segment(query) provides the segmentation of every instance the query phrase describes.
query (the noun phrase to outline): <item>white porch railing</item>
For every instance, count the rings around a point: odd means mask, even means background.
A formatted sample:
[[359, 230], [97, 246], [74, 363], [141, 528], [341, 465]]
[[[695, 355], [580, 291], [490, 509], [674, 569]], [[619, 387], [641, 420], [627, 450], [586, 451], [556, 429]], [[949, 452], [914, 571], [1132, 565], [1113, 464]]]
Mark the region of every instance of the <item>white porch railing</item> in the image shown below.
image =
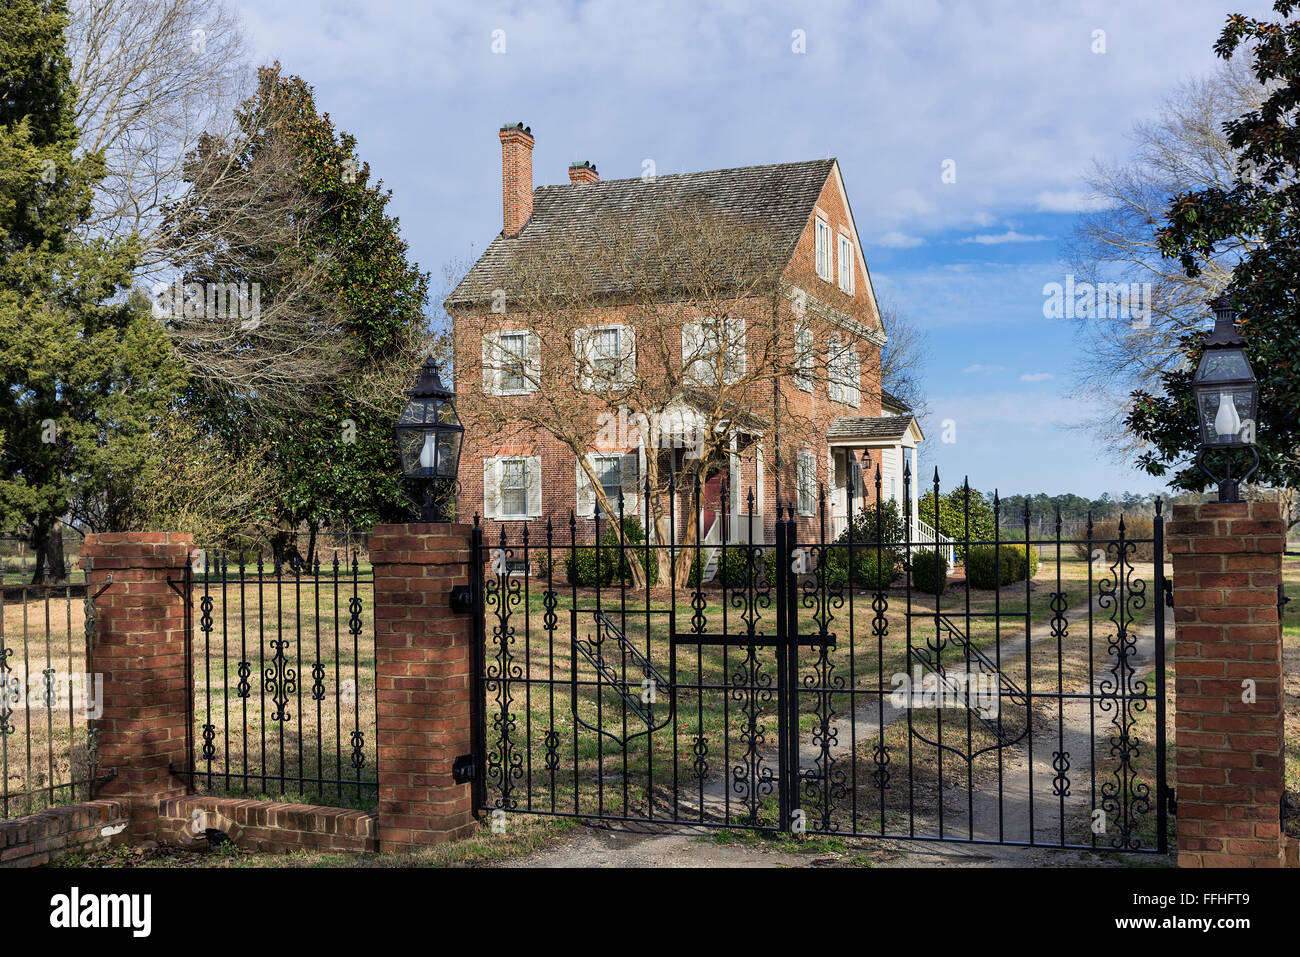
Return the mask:
[[[951, 538], [936, 531], [930, 524], [913, 517], [911, 528], [910, 539], [913, 551], [920, 549], [936, 549], [944, 556], [950, 571], [955, 565], [955, 544]], [[831, 540], [838, 539], [848, 528], [848, 517], [844, 515], [831, 515]]]

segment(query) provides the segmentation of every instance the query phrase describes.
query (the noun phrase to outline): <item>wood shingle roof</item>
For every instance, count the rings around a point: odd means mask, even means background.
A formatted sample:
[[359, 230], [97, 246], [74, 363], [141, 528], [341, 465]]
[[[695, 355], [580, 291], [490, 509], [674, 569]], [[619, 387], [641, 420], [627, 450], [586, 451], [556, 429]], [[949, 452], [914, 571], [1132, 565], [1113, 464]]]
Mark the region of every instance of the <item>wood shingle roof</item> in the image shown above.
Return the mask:
[[[648, 237], [670, 212], [687, 208], [767, 233], [773, 261], [765, 265], [778, 270], [788, 263], [836, 161], [818, 160], [639, 178], [538, 187], [533, 191], [533, 214], [517, 237], [507, 238], [499, 234], [446, 300], [447, 308], [471, 306], [490, 301], [494, 290], [508, 287], [513, 262], [527, 253], [607, 225], [616, 225], [633, 244], [641, 233]], [[590, 277], [594, 289], [613, 295], [625, 290], [629, 280], [624, 272], [613, 269]], [[592, 268], [599, 271], [601, 261], [594, 258]], [[649, 251], [656, 245], [647, 241], [643, 247]], [[755, 274], [765, 264], [755, 263]]]

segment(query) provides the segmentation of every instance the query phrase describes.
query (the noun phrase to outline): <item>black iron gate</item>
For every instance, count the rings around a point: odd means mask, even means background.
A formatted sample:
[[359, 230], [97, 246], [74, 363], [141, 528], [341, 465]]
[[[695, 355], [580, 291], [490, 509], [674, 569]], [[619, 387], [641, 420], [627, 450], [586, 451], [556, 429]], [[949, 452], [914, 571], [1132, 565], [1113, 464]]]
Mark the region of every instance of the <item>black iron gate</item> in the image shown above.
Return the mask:
[[[476, 803], [483, 809], [622, 821], [819, 834], [1165, 852], [1170, 795], [1165, 786], [1165, 683], [1163, 521], [1159, 502], [1151, 518], [1088, 525], [1084, 538], [1062, 538], [1059, 515], [1051, 537], [1032, 538], [1028, 511], [1009, 542], [996, 496], [991, 532], [965, 502], [963, 536], [916, 543], [911, 518], [848, 500], [841, 519], [821, 491], [807, 515], [785, 506], [764, 524], [751, 492], [742, 511], [731, 511], [724, 486], [713, 531], [697, 485], [681, 495], [708, 534], [688, 547], [648, 544], [637, 521], [567, 516], [564, 524], [475, 526], [474, 545], [479, 622]], [[668, 541], [680, 541], [676, 509], [668, 518]], [[946, 586], [948, 559], [962, 570]]]

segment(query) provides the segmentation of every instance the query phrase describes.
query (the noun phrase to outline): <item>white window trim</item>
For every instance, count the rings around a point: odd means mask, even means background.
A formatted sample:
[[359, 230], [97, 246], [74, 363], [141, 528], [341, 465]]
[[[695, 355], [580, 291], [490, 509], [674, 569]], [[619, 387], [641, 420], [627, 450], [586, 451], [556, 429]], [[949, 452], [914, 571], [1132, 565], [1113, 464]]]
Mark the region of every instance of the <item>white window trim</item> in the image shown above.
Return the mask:
[[[718, 385], [715, 379], [715, 361], [716, 351], [710, 352], [704, 348], [704, 332], [707, 325], [716, 326], [719, 321], [702, 318], [696, 321], [684, 323], [682, 329], [682, 350], [683, 378], [690, 384], [708, 387]], [[743, 316], [722, 319], [722, 341], [717, 346], [728, 353], [724, 357], [722, 375], [724, 385], [734, 384], [746, 375], [747, 368], [746, 321]], [[735, 358], [734, 368], [728, 371], [728, 358]], [[692, 340], [698, 341], [699, 345], [693, 347]]]
[[[594, 453], [589, 455], [594, 469], [600, 461], [615, 460], [619, 470], [620, 483], [619, 481], [618, 491], [621, 492], [623, 487], [623, 461], [625, 453], [619, 452], [612, 453]], [[605, 491], [612, 504], [617, 505], [617, 491], [612, 497], [606, 489]], [[596, 469], [599, 476], [599, 469]]]
[[[795, 381], [798, 388], [806, 392], [813, 392], [815, 384], [815, 369], [816, 355], [814, 338], [811, 329], [805, 321], [798, 321], [795, 328], [796, 370]], [[806, 347], [803, 341], [806, 337], [808, 342]]]
[[[528, 505], [530, 477], [529, 470], [529, 456], [520, 455], [498, 456], [497, 487], [498, 519], [504, 521], [517, 521], [529, 519]], [[507, 512], [504, 508], [505, 496], [505, 490], [502, 484], [504, 477], [504, 466], [510, 462], [522, 462], [524, 467], [523, 478], [523, 496], [525, 508], [522, 513]]]
[[[861, 357], [858, 353], [855, 344], [842, 345], [838, 335], [830, 338], [828, 346], [828, 391], [830, 400], [857, 408], [861, 402]], [[848, 374], [847, 365], [856, 366], [856, 377]]]
[[[816, 456], [809, 450], [800, 450], [797, 461], [796, 488], [796, 505], [799, 516], [812, 516], [816, 509]], [[810, 506], [805, 510], [804, 504], [805, 491]], [[805, 490], [805, 479], [808, 485]]]
[[847, 294], [853, 295], [855, 290], [855, 261], [854, 244], [849, 237], [841, 233], [838, 238], [838, 274], [839, 288]]
[[[633, 385], [636, 377], [636, 350], [635, 331], [631, 325], [617, 323], [608, 323], [574, 330], [575, 383], [581, 391], [604, 391], [621, 389]], [[594, 376], [596, 334], [603, 331], [617, 331], [619, 335], [620, 363], [618, 380], [610, 381]]]
[[[502, 397], [528, 395], [536, 391], [536, 383], [540, 373], [539, 342], [536, 332], [526, 329], [502, 329], [485, 334], [482, 349], [483, 355], [484, 391], [488, 394]], [[501, 385], [504, 370], [500, 366], [500, 358], [503, 352], [500, 342], [504, 336], [522, 336], [524, 341], [524, 352], [525, 378], [524, 387], [519, 389], [503, 389]]]
[[[640, 511], [640, 497], [639, 493], [642, 471], [642, 450], [627, 452], [616, 451], [587, 453], [586, 459], [595, 472], [598, 459], [618, 459], [620, 473], [620, 489], [624, 496], [624, 518], [639, 517]], [[578, 518], [589, 518], [598, 505], [591, 481], [579, 460], [575, 462], [575, 510]], [[635, 456], [637, 470], [636, 484], [631, 494], [627, 491], [626, 478], [623, 473], [623, 464], [625, 460]], [[618, 495], [609, 496], [611, 504], [617, 512], [618, 502]], [[590, 501], [584, 503], [584, 498]]]
[[[834, 281], [833, 258], [833, 237], [828, 221], [817, 215], [814, 220], [814, 250], [815, 270], [819, 278], [829, 283]], [[825, 268], [823, 272], [823, 257], [818, 253], [823, 247], [823, 236], [825, 241], [824, 245], [825, 253]]]

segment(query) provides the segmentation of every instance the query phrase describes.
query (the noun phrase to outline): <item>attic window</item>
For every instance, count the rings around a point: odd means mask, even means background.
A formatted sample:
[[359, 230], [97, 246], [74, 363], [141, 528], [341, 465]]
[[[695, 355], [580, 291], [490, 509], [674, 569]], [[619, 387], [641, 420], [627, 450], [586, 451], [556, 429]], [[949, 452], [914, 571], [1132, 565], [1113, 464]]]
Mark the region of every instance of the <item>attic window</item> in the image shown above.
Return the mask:
[[817, 275], [822, 279], [828, 282], [832, 282], [831, 254], [832, 256], [831, 245], [832, 239], [830, 227], [825, 220], [819, 218], [815, 220], [815, 263]]

